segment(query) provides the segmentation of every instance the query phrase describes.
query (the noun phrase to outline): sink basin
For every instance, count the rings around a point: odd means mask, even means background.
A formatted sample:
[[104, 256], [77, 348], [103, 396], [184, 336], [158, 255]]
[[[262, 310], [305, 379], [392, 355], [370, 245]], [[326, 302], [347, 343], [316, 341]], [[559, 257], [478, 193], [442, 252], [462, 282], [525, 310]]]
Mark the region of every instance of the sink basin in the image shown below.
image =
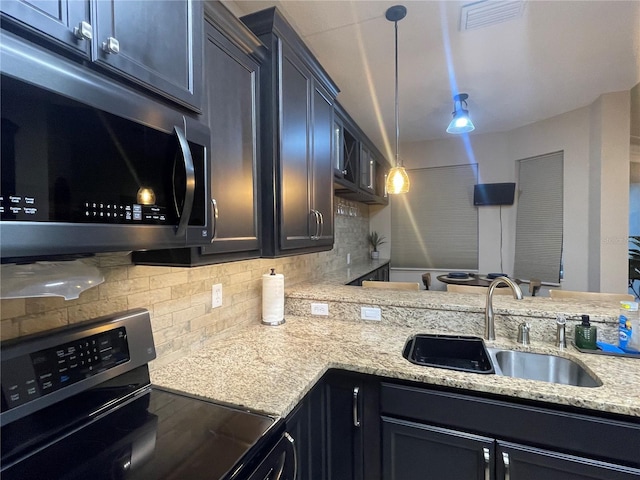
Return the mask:
[[493, 362], [496, 374], [506, 376], [584, 387], [597, 387], [602, 385], [601, 381], [588, 372], [579, 364], [569, 359], [555, 355], [534, 353], [493, 348], [489, 348], [488, 352]]
[[494, 369], [482, 339], [477, 337], [428, 334], [418, 334], [409, 337], [403, 350], [403, 356], [412, 363], [420, 365], [479, 373], [494, 373]]

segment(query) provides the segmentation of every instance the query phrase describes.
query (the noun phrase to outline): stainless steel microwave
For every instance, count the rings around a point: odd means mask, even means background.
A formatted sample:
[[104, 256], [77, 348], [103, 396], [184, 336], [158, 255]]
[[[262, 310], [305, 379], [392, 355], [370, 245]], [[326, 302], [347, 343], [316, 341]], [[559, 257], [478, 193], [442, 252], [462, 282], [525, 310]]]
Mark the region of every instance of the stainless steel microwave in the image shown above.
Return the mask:
[[209, 244], [212, 238], [209, 169], [207, 162], [209, 135], [208, 127], [153, 98], [3, 31], [0, 38], [1, 116], [0, 252], [3, 262], [30, 257], [43, 257], [117, 251], [171, 248]]

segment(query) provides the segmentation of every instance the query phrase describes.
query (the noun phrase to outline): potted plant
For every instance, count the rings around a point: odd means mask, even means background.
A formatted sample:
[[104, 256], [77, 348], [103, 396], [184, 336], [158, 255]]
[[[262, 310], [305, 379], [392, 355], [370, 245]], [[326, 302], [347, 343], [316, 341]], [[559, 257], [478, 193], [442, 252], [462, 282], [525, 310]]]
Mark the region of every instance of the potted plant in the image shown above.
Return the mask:
[[386, 243], [385, 237], [380, 235], [376, 231], [372, 231], [367, 237], [369, 243], [373, 249], [371, 252], [371, 259], [378, 259], [379, 255], [378, 246], [382, 245], [382, 244]]

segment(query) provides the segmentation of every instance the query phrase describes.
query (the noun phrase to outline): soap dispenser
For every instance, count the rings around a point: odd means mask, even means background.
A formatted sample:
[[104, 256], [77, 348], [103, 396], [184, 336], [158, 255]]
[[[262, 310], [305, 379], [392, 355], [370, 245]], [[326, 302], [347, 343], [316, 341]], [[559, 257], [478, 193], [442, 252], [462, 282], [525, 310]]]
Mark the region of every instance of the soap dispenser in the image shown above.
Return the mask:
[[595, 326], [591, 326], [590, 323], [589, 315], [582, 315], [582, 323], [575, 326], [575, 343], [576, 347], [584, 349], [595, 350], [597, 349], [596, 340], [597, 342], [597, 330]]

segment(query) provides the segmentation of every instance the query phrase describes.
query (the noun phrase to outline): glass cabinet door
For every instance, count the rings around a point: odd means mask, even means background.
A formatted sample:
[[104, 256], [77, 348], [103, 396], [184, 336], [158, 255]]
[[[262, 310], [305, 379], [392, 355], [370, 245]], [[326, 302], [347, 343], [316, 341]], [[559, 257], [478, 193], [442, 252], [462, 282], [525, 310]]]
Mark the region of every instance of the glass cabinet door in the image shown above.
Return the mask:
[[360, 167], [360, 187], [370, 191], [375, 191], [375, 160], [371, 152], [364, 144], [361, 148]]

